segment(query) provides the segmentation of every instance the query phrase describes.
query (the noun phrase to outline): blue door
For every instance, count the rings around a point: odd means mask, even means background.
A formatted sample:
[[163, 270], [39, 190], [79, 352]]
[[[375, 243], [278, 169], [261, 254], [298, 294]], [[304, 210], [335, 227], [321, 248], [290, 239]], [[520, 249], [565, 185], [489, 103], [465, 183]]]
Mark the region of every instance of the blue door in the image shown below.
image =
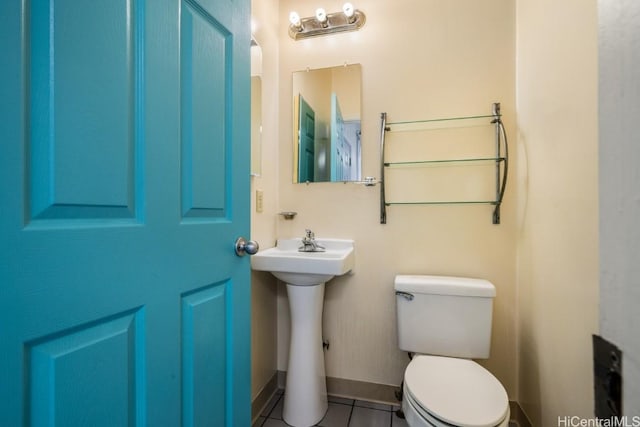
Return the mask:
[[3, 0], [0, 4], [0, 348], [0, 426], [250, 426], [249, 262], [233, 253], [234, 239], [249, 233], [249, 45], [249, 0]]
[[315, 112], [311, 107], [304, 99], [301, 94], [299, 97], [299, 121], [298, 125], [299, 131], [299, 160], [298, 183], [314, 182], [315, 168]]

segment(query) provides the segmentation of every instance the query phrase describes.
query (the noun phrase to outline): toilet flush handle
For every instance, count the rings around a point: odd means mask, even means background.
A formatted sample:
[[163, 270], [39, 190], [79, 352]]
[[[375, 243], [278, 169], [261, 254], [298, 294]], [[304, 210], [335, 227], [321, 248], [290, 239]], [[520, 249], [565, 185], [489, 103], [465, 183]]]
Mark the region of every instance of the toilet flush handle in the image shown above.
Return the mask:
[[401, 296], [408, 300], [408, 301], [412, 301], [414, 299], [414, 295], [410, 293], [401, 291], [397, 291], [394, 293], [398, 296]]

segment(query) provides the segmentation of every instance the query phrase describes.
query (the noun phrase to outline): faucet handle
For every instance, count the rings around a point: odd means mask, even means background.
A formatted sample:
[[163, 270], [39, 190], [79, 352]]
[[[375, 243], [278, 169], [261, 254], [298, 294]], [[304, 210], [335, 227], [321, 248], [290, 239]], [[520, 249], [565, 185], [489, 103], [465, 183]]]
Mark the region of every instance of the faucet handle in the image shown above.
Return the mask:
[[306, 229], [305, 232], [306, 238], [309, 239], [314, 239], [315, 237], [315, 236], [312, 230], [308, 229]]

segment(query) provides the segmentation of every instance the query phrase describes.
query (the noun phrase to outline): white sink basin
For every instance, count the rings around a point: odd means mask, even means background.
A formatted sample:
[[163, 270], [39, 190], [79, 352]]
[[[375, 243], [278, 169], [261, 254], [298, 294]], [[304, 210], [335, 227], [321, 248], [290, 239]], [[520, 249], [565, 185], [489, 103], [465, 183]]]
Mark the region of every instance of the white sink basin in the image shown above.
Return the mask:
[[298, 248], [302, 245], [302, 239], [296, 239], [279, 239], [276, 247], [260, 251], [251, 257], [251, 265], [253, 270], [268, 271], [287, 284], [302, 286], [310, 286], [324, 283], [336, 276], [342, 275], [348, 272], [355, 266], [354, 240], [336, 239], [316, 239], [317, 243], [325, 248], [325, 252], [299, 252]]

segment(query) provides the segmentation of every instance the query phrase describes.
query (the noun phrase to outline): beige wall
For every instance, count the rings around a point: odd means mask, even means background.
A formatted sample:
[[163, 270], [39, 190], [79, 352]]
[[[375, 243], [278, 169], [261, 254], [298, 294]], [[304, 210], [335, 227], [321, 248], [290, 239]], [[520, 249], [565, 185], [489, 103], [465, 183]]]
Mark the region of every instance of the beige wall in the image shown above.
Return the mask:
[[[251, 180], [252, 215], [251, 220], [251, 237], [259, 242], [263, 247], [273, 246], [276, 239], [276, 215], [278, 203], [277, 198], [278, 143], [279, 137], [277, 104], [273, 101], [278, 99], [278, 53], [277, 0], [253, 0], [252, 5], [252, 15], [255, 25], [254, 36], [262, 48], [263, 57], [262, 72], [262, 124], [263, 128], [261, 154], [261, 176], [254, 176]], [[276, 281], [270, 274], [261, 272], [252, 272], [252, 397], [255, 397], [275, 374], [277, 353], [276, 342], [277, 325], [276, 296], [277, 292]], [[262, 213], [255, 212], [255, 190], [263, 190], [264, 208]]]
[[598, 229], [597, 50], [597, 9], [595, 0], [517, 0], [516, 35], [517, 68], [516, 75], [519, 162], [518, 169], [518, 325], [519, 401], [535, 426], [557, 425], [557, 416], [570, 415], [593, 417], [593, 401], [591, 336], [598, 328]]
[[[492, 101], [501, 101], [509, 134], [515, 135], [514, 3], [510, 0], [398, 1], [361, 0], [356, 5], [367, 14], [367, 23], [361, 31], [294, 42], [288, 37], [286, 24], [280, 25], [279, 184], [279, 209], [298, 211], [294, 221], [277, 220], [277, 235], [281, 237], [302, 236], [305, 228], [312, 228], [318, 237], [353, 238], [356, 242], [356, 266], [352, 275], [332, 280], [326, 287], [323, 333], [332, 345], [326, 355], [327, 376], [386, 384], [399, 384], [409, 358], [397, 348], [393, 279], [396, 274], [423, 273], [483, 277], [496, 284], [498, 295], [495, 305], [492, 356], [485, 364], [504, 384], [513, 399], [516, 391], [515, 264], [515, 236], [516, 214], [513, 187], [508, 189], [501, 226], [491, 225], [491, 206], [391, 207], [388, 213], [388, 225], [379, 224], [379, 188], [337, 183], [292, 184], [291, 73], [299, 70], [355, 63], [362, 63], [362, 130], [364, 175], [379, 176], [379, 116], [384, 111], [397, 120], [441, 117], [489, 113]], [[278, 369], [286, 371], [289, 323], [286, 293], [281, 285], [278, 296]], [[312, 16], [318, 3], [310, 0], [280, 0], [279, 19], [285, 23], [291, 9], [303, 16]], [[324, 1], [323, 5], [329, 12], [341, 10], [343, 1]]]

